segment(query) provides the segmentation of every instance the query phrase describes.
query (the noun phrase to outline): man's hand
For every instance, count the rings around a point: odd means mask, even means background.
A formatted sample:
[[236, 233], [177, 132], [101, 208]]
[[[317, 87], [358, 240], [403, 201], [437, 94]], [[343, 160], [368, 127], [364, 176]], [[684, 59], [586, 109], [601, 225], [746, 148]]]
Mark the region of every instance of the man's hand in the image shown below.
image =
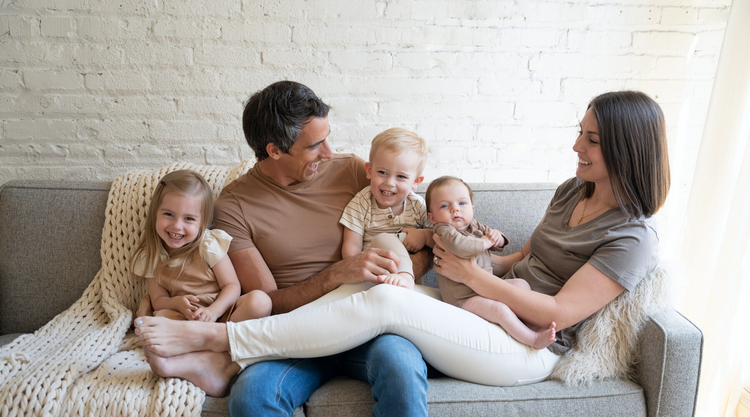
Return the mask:
[[382, 275], [393, 274], [398, 273], [399, 258], [394, 252], [384, 249], [369, 248], [365, 251], [357, 255], [345, 259], [336, 263], [325, 270], [333, 281], [338, 284], [353, 284], [365, 282], [379, 283], [377, 276]]
[[433, 255], [432, 251], [426, 248], [413, 254], [410, 254], [410, 258], [412, 262], [413, 270], [414, 275], [416, 284], [422, 284], [422, 279], [425, 274], [433, 267]]

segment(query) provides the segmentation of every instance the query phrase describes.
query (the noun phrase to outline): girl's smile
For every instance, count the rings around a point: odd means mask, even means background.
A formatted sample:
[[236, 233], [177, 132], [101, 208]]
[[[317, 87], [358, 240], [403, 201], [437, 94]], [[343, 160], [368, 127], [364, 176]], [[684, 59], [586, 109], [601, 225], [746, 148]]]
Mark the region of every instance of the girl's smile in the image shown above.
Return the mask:
[[199, 199], [194, 196], [188, 196], [175, 192], [168, 192], [164, 196], [161, 204], [157, 211], [156, 230], [163, 243], [165, 249], [170, 255], [176, 250], [192, 242], [197, 238], [200, 227], [201, 213], [201, 205]]

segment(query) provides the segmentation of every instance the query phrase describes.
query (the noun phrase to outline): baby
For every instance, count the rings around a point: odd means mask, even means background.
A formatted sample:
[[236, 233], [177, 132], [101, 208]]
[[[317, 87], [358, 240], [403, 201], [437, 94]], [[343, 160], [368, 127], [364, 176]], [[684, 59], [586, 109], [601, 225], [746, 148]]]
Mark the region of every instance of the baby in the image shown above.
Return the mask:
[[[431, 182], [425, 194], [429, 220], [434, 224], [434, 232], [441, 238], [446, 250], [462, 258], [475, 257], [477, 265], [492, 274], [490, 249], [500, 250], [509, 243], [507, 238], [497, 230], [481, 224], [473, 219], [474, 208], [473, 203], [473, 194], [471, 188], [459, 178], [448, 176], [443, 176]], [[537, 349], [543, 349], [555, 341], [555, 322], [548, 328], [533, 328], [522, 322], [506, 304], [477, 295], [472, 289], [461, 283], [457, 283], [438, 273], [438, 283], [443, 300], [499, 325], [511, 336], [520, 342]], [[521, 279], [508, 279], [507, 282], [530, 290], [528, 283]]]
[[428, 157], [428, 149], [424, 140], [415, 133], [402, 128], [391, 128], [377, 135], [372, 141], [369, 160], [366, 164], [366, 172], [371, 184], [363, 189], [352, 199], [343, 212], [340, 223], [345, 226], [342, 251], [343, 258], [353, 256], [371, 247], [393, 250], [400, 257], [399, 273], [379, 277], [381, 282], [413, 289], [415, 283], [409, 251], [414, 252], [421, 250], [432, 238], [432, 232], [429, 227], [425, 202], [414, 191], [424, 179], [422, 175]]

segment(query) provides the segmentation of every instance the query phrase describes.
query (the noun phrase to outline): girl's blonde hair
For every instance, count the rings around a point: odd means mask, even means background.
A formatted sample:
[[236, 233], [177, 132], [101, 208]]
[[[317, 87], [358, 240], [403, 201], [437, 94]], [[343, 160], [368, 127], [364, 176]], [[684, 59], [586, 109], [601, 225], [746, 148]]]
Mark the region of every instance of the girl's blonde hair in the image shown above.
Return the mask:
[[157, 212], [166, 194], [173, 192], [200, 199], [201, 205], [201, 216], [198, 235], [196, 239], [173, 253], [169, 260], [182, 260], [182, 267], [178, 273], [191, 261], [193, 251], [199, 247], [203, 233], [209, 226], [213, 219], [213, 196], [210, 186], [202, 176], [192, 171], [186, 170], [178, 170], [165, 175], [156, 186], [147, 215], [144, 229], [141, 240], [132, 257], [130, 268], [134, 271], [135, 262], [140, 257], [144, 257], [144, 274], [149, 269], [157, 265], [153, 273], [155, 279], [159, 280], [159, 273], [167, 262], [160, 262], [160, 255], [164, 249], [162, 241], [156, 230], [156, 222]]

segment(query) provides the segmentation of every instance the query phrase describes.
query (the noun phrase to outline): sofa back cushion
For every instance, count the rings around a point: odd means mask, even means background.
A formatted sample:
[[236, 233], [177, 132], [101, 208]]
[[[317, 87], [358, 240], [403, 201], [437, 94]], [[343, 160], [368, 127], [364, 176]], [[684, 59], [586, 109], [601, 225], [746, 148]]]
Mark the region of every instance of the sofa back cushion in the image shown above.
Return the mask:
[[15, 180], [7, 183], [0, 188], [0, 334], [33, 332], [70, 306], [79, 298], [101, 267], [100, 249], [105, 212], [110, 184], [106, 182], [86, 182]]

